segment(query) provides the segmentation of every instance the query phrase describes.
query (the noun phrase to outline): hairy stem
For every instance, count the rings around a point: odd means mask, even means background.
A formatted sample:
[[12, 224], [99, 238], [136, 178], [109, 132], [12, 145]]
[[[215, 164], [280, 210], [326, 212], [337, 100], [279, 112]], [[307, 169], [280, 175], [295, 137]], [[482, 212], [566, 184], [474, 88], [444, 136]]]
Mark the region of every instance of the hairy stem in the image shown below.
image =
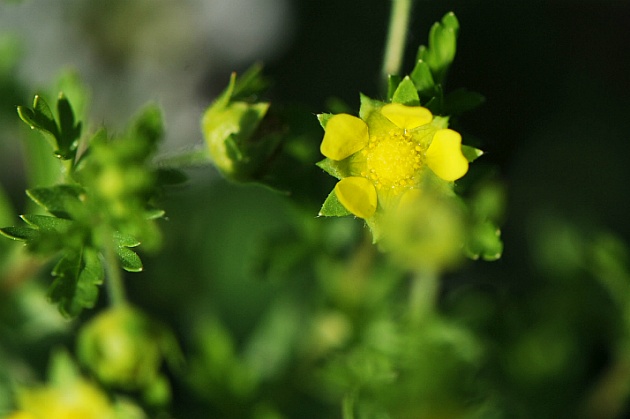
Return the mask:
[[382, 71], [382, 78], [386, 87], [389, 75], [399, 74], [401, 69], [405, 47], [413, 0], [392, 0], [392, 5], [384, 57]]
[[410, 320], [415, 323], [422, 321], [434, 311], [438, 296], [439, 288], [439, 279], [437, 274], [431, 270], [425, 270], [423, 271], [417, 271], [412, 279], [409, 300]]

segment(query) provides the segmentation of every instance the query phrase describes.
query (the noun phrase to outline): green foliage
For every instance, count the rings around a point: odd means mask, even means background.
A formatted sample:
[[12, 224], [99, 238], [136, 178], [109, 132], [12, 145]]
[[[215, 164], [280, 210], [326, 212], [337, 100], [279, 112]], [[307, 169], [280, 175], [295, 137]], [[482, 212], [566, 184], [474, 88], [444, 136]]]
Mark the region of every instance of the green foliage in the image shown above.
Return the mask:
[[142, 270], [142, 263], [139, 257], [131, 248], [143, 243], [150, 249], [159, 245], [159, 234], [154, 219], [162, 215], [163, 211], [155, 209], [153, 199], [159, 195], [158, 172], [147, 165], [163, 134], [160, 110], [153, 106], [148, 107], [134, 119], [125, 133], [115, 138], [109, 138], [105, 130], [99, 130], [86, 141], [86, 146], [79, 152], [81, 121], [76, 121], [69, 101], [61, 94], [57, 102], [57, 118], [42, 97], [36, 95], [32, 109], [18, 107], [20, 118], [50, 140], [55, 156], [68, 162], [63, 183], [45, 187], [35, 187], [27, 190], [28, 197], [50, 215], [31, 214], [21, 216], [27, 226], [0, 228], [0, 234], [15, 240], [24, 241], [30, 252], [46, 257], [60, 257], [51, 273], [55, 279], [48, 290], [51, 301], [57, 303], [62, 314], [68, 317], [75, 317], [85, 308], [93, 307], [98, 297], [98, 287], [104, 280], [103, 255], [116, 254], [123, 269], [134, 273]]
[[31, 127], [31, 129], [36, 129], [46, 136], [49, 140], [54, 149], [54, 154], [63, 160], [73, 160], [76, 156], [78, 145], [78, 141], [81, 134], [81, 123], [74, 120], [74, 114], [67, 99], [60, 93], [57, 103], [57, 120], [48, 105], [41, 97], [36, 95], [33, 102], [32, 109], [22, 106], [18, 106], [18, 113], [21, 119]]

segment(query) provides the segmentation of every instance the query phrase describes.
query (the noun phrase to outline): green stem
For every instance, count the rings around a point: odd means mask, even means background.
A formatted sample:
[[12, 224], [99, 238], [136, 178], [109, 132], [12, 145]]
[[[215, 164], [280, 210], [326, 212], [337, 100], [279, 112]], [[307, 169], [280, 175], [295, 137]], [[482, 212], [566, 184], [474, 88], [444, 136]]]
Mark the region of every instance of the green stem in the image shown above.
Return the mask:
[[413, 0], [392, 0], [392, 5], [384, 57], [382, 71], [382, 77], [386, 87], [388, 80], [388, 76], [391, 75], [399, 74], [402, 64]]
[[345, 419], [354, 419], [354, 401], [355, 397], [353, 392], [349, 393], [347, 393], [344, 397], [342, 403], [342, 418]]
[[433, 271], [417, 271], [412, 280], [409, 299], [410, 320], [415, 323], [419, 322], [428, 317], [435, 309], [437, 301], [439, 289], [439, 279], [437, 274]]
[[106, 234], [110, 232], [106, 231], [102, 234], [104, 244], [103, 251], [106, 267], [105, 269], [106, 273], [105, 283], [109, 298], [110, 304], [115, 307], [123, 306], [127, 304], [127, 299], [120, 267], [117, 254], [116, 254], [112, 240], [112, 234]]

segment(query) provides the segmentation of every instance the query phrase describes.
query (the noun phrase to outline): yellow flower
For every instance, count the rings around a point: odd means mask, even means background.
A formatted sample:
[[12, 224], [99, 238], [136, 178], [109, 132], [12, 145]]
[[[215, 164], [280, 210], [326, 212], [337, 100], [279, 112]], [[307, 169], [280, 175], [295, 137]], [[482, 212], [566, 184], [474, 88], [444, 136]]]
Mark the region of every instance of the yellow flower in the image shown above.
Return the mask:
[[401, 196], [407, 191], [420, 189], [423, 182], [432, 177], [449, 183], [463, 177], [468, 170], [468, 161], [461, 151], [461, 134], [447, 128], [447, 118], [434, 117], [428, 109], [420, 106], [408, 106], [397, 103], [384, 104], [364, 97], [360, 118], [346, 114], [336, 114], [325, 121], [325, 134], [319, 150], [330, 160], [329, 166], [333, 167], [332, 173], [340, 179], [334, 190], [337, 199], [349, 212], [368, 221], [377, 213], [397, 206]]

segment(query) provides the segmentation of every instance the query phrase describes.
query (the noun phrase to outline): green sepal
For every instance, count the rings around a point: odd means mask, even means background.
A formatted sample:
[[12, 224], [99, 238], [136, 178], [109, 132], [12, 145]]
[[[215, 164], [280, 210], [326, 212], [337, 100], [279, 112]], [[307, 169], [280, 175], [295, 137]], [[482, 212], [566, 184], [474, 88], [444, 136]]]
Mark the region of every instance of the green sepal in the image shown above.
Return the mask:
[[247, 70], [237, 79], [234, 73], [231, 79], [232, 88], [230, 95], [231, 100], [249, 100], [254, 99], [263, 92], [267, 90], [270, 84], [267, 78], [263, 77], [262, 73], [263, 67], [261, 63], [256, 63]]
[[0, 234], [10, 239], [20, 241], [30, 241], [38, 239], [40, 236], [40, 232], [33, 228], [24, 226], [20, 226], [16, 227], [10, 227], [0, 228]]
[[322, 128], [325, 129], [328, 121], [334, 116], [334, 114], [328, 113], [322, 113], [324, 114], [319, 114], [318, 113], [317, 118]]
[[429, 66], [426, 62], [422, 60], [418, 60], [415, 66], [410, 75], [410, 77], [414, 84], [420, 96], [425, 97], [432, 97], [435, 93], [435, 82], [432, 75], [431, 70]]
[[329, 195], [322, 206], [318, 216], [332, 216], [339, 217], [343, 216], [352, 215], [339, 201], [336, 194], [334, 189]]
[[416, 87], [410, 77], [406, 76], [400, 83], [394, 93], [392, 97], [392, 103], [398, 103], [409, 106], [420, 106], [420, 99]]
[[380, 110], [385, 104], [381, 101], [375, 100], [361, 93], [360, 96], [360, 105], [359, 116], [363, 121], [367, 121], [371, 114], [376, 111]]
[[80, 197], [83, 193], [83, 189], [78, 186], [62, 184], [50, 187], [34, 188], [26, 190], [27, 195], [36, 203], [45, 209], [50, 213], [58, 217], [70, 219], [72, 216], [81, 205]]
[[429, 34], [428, 47], [423, 45], [418, 49], [417, 60], [422, 60], [426, 62], [430, 68], [436, 84], [442, 84], [449, 68], [455, 56], [456, 50], [456, 44], [459, 28], [459, 23], [453, 12], [449, 12], [442, 18], [441, 22], [436, 22], [432, 27]]
[[55, 278], [49, 289], [48, 294], [51, 301], [57, 304], [60, 312], [63, 316], [69, 318], [76, 317], [83, 309], [94, 307], [98, 296], [98, 285], [103, 282], [104, 270], [97, 251], [86, 246], [79, 252], [69, 252], [63, 256], [53, 269], [52, 273]]
[[340, 180], [345, 177], [350, 176], [349, 164], [348, 160], [337, 161], [327, 158], [326, 158], [316, 163], [316, 165], [330, 175]]
[[461, 147], [463, 155], [470, 163], [474, 162], [477, 158], [483, 155], [484, 153], [483, 151], [474, 147], [466, 145], [462, 145]]
[[398, 75], [388, 75], [388, 85], [387, 98], [388, 100], [392, 100], [392, 98], [401, 81], [402, 81], [402, 77]]
[[466, 112], [477, 108], [485, 102], [485, 97], [479, 93], [470, 91], [464, 88], [458, 89], [446, 95], [444, 99], [444, 113], [450, 115], [460, 115]]

